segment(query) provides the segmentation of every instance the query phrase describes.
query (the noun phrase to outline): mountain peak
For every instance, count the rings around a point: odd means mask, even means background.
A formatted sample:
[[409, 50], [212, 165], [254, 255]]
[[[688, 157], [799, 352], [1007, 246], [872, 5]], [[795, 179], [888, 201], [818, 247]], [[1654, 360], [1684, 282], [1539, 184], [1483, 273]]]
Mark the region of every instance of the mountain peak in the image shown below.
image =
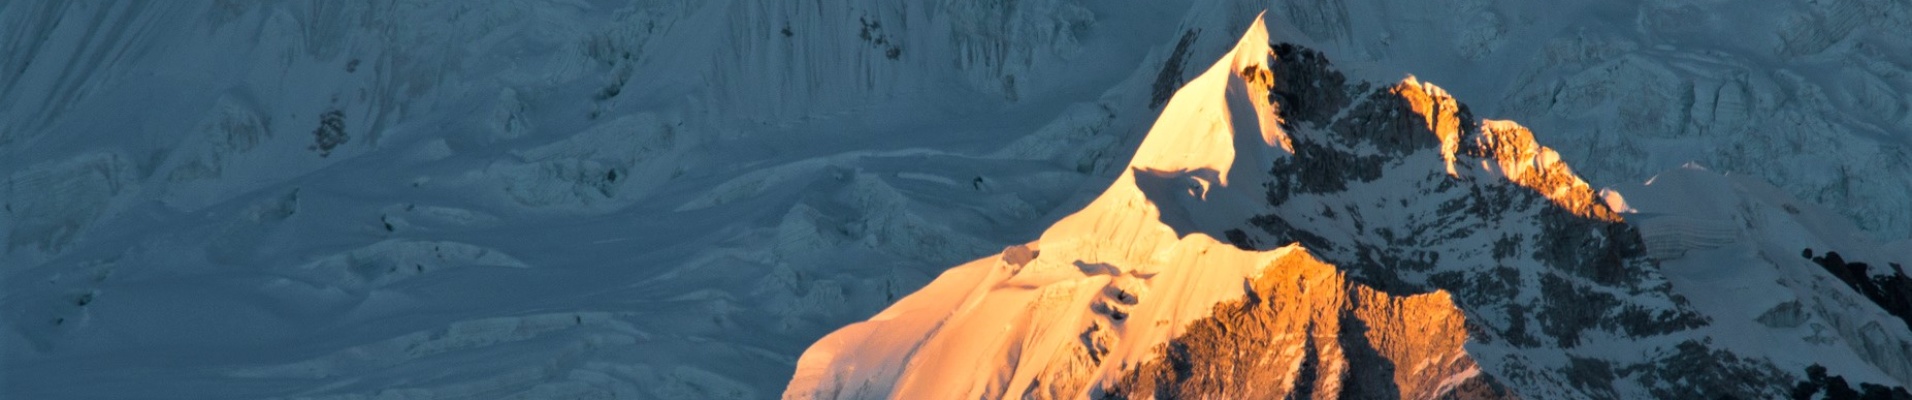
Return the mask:
[[1224, 179], [1236, 164], [1244, 164], [1256, 157], [1238, 161], [1238, 153], [1253, 152], [1253, 144], [1259, 142], [1263, 147], [1283, 145], [1287, 140], [1276, 124], [1277, 113], [1266, 96], [1272, 82], [1267, 71], [1272, 54], [1264, 25], [1257, 19], [1232, 49], [1221, 57], [1222, 61], [1215, 64], [1182, 86], [1169, 101], [1128, 164], [1129, 168], [1158, 171], [1213, 171]]
[[1217, 63], [1176, 91], [1125, 169], [1101, 196], [1045, 230], [1038, 240], [951, 269], [872, 319], [831, 333], [804, 353], [785, 398], [947, 397], [982, 398], [1180, 397], [1431, 397], [1784, 397], [1797, 376], [1770, 358], [1735, 354], [1731, 334], [1680, 294], [1648, 253], [1641, 234], [1608, 205], [1623, 203], [1618, 195], [1599, 196], [1528, 129], [1509, 121], [1479, 120], [1443, 89], [1411, 77], [1385, 87], [1347, 80], [1319, 52], [1288, 44], [1270, 44], [1259, 20]]
[[1537, 143], [1531, 131], [1513, 121], [1485, 120], [1472, 146], [1480, 152], [1477, 157], [1493, 160], [1492, 165], [1482, 165], [1483, 169], [1496, 170], [1509, 181], [1532, 190], [1571, 212], [1576, 216], [1610, 222], [1620, 222], [1622, 218], [1602, 201], [1590, 185], [1574, 174], [1569, 166], [1561, 160], [1558, 152]]
[[1048, 393], [1061, 397], [1077, 397], [1118, 382], [1127, 367], [1152, 360], [1154, 347], [1182, 335], [1190, 322], [1209, 315], [1216, 304], [1244, 296], [1243, 279], [1294, 253], [1310, 259], [1298, 245], [1267, 251], [1244, 250], [1220, 241], [1219, 228], [1244, 221], [1262, 200], [1260, 192], [1274, 149], [1288, 146], [1268, 93], [1270, 52], [1264, 27], [1258, 21], [1221, 61], [1187, 83], [1172, 98], [1126, 168], [1108, 190], [1079, 211], [1056, 222], [1037, 241], [951, 269], [928, 286], [868, 321], [830, 334], [806, 352], [785, 396], [794, 398], [831, 397], [1005, 396], [1015, 393]]

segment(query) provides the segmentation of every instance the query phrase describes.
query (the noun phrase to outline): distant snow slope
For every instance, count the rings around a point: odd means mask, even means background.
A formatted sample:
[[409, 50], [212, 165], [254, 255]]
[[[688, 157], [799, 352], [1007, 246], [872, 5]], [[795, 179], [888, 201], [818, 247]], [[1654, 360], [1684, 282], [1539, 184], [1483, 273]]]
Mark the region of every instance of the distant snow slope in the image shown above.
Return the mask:
[[0, 304], [0, 398], [761, 398], [781, 392], [803, 347], [834, 327], [870, 314], [916, 288], [947, 265], [1023, 240], [1124, 156], [1151, 114], [1146, 92], [1180, 30], [1155, 18], [1184, 14], [1187, 6], [1056, 1], [974, 2], [520, 1], [489, 3], [387, 1], [209, 2], [0, 2], [0, 7]]
[[[1214, 1], [1197, 4], [1063, 0], [887, 2], [524, 0], [479, 3], [369, 0], [90, 2], [24, 0], [0, 4], [0, 398], [762, 398], [783, 391], [804, 348], [831, 330], [874, 314], [951, 266], [1030, 239], [1101, 192], [1121, 173], [1170, 93], [1233, 45], [1257, 12], [1267, 9], [1278, 38], [1313, 43], [1387, 82], [1413, 71], [1476, 100], [1484, 115], [1522, 119], [1562, 135], [1562, 157], [1604, 183], [1643, 181], [1649, 172], [1695, 159], [1719, 171], [1756, 174], [1803, 198], [1828, 204], [1880, 237], [1904, 237], [1902, 151], [1901, 54], [1904, 13], [1894, 4], [1806, 2], [1717, 15], [1738, 5], [1590, 2], [1600, 7], [1493, 4]], [[1792, 135], [1793, 141], [1748, 140], [1749, 151], [1688, 156], [1743, 136], [1718, 132], [1669, 142], [1687, 147], [1632, 144], [1648, 156], [1606, 151], [1630, 131], [1602, 128], [1581, 136], [1575, 124], [1618, 124], [1591, 114], [1528, 108], [1529, 98], [1574, 75], [1586, 93], [1628, 93], [1599, 78], [1608, 54], [1635, 54], [1633, 65], [1728, 58], [1676, 65], [1654, 88], [1693, 79], [1693, 93], [1724, 93], [1692, 121], [1749, 120], [1737, 132]], [[1717, 30], [1673, 49], [1656, 48], [1684, 26]], [[1661, 9], [1693, 9], [1700, 24], [1638, 22], [1682, 16]], [[1796, 20], [1781, 37], [1758, 22]], [[1537, 54], [1585, 54], [1571, 62], [1538, 61]], [[1621, 106], [1636, 98], [1587, 97]], [[1805, 129], [1750, 129], [1796, 122]], [[1798, 142], [1800, 151], [1757, 145]]]
[[1808, 246], [1830, 247], [1889, 268], [1857, 269], [1859, 278], [1901, 290], [1905, 244], [1879, 245], [1837, 216], [1760, 184], [1690, 168], [1668, 171], [1649, 182], [1598, 195], [1526, 129], [1508, 121], [1476, 121], [1465, 104], [1416, 79], [1381, 87], [1346, 79], [1318, 53], [1291, 45], [1270, 46], [1264, 27], [1255, 23], [1232, 51], [1176, 92], [1120, 177], [1094, 201], [1054, 224], [1037, 240], [956, 267], [876, 316], [826, 336], [806, 351], [784, 398], [1778, 398], [1816, 391], [1829, 370], [1871, 395], [1911, 396], [1912, 334], [1896, 297], [1851, 289], [1845, 264], [1823, 269], [1797, 254]]

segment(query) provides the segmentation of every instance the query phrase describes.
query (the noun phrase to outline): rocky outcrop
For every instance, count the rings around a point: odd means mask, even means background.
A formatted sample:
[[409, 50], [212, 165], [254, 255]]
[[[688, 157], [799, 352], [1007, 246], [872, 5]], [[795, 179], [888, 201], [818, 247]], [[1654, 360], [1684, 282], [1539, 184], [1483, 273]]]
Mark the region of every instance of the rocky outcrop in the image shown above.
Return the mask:
[[1907, 276], [1903, 266], [1895, 263], [1889, 264], [1887, 268], [1874, 272], [1869, 264], [1862, 262], [1848, 262], [1836, 252], [1827, 252], [1823, 257], [1814, 257], [1810, 249], [1806, 249], [1802, 255], [1810, 259], [1849, 287], [1905, 323], [1908, 329], [1912, 329], [1912, 277]]
[[1244, 299], [1217, 304], [1209, 317], [1193, 322], [1180, 336], [1157, 348], [1153, 359], [1131, 369], [1114, 384], [1102, 390], [1105, 398], [1379, 398], [1439, 398], [1467, 388], [1470, 398], [1514, 398], [1511, 392], [1483, 373], [1466, 350], [1465, 317], [1445, 291], [1398, 297], [1352, 282], [1334, 266], [1320, 262], [1304, 251], [1294, 251], [1274, 262], [1249, 283], [1250, 289]]

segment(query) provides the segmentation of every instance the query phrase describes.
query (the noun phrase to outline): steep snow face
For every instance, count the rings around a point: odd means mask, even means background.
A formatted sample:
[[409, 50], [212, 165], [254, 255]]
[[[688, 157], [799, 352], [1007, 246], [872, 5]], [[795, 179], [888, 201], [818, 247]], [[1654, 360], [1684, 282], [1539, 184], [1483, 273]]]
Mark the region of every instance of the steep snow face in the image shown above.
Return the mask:
[[[958, 267], [870, 320], [837, 331], [806, 350], [786, 398], [1180, 396], [1205, 397], [1288, 396], [1335, 398], [1345, 395], [1428, 398], [1444, 396], [1581, 398], [1785, 396], [1815, 362], [1864, 381], [1898, 386], [1906, 380], [1896, 353], [1862, 354], [1903, 347], [1903, 332], [1882, 333], [1892, 316], [1846, 289], [1814, 304], [1858, 304], [1820, 312], [1843, 337], [1807, 336], [1765, 329], [1749, 334], [1745, 314], [1681, 271], [1664, 273], [1661, 257], [1689, 252], [1665, 248], [1666, 231], [1650, 230], [1651, 246], [1622, 216], [1662, 205], [1630, 202], [1624, 191], [1597, 193], [1526, 129], [1507, 121], [1480, 121], [1442, 89], [1413, 79], [1378, 87], [1346, 79], [1315, 51], [1290, 45], [1267, 46], [1261, 24], [1254, 24], [1233, 51], [1174, 95], [1128, 168], [1099, 198], [1047, 229], [1039, 240]], [[1759, 348], [1756, 334], [1818, 344], [1811, 353]], [[1810, 280], [1831, 276], [1794, 260], [1772, 268]], [[1813, 315], [1788, 315], [1784, 330]]]
[[[1057, 222], [1038, 240], [950, 270], [927, 287], [866, 322], [835, 332], [804, 353], [786, 397], [1001, 397], [1025, 394], [1077, 398], [1117, 377], [1121, 367], [1148, 360], [1152, 347], [1176, 336], [1192, 320], [1206, 316], [1214, 303], [1241, 298], [1244, 279], [1291, 251], [1255, 252], [1237, 249], [1199, 231], [1203, 225], [1243, 219], [1248, 215], [1226, 215], [1256, 200], [1229, 186], [1255, 187], [1271, 141], [1280, 141], [1266, 93], [1266, 74], [1237, 75], [1237, 71], [1265, 71], [1269, 54], [1265, 31], [1257, 24], [1224, 59], [1190, 82], [1170, 101], [1131, 163], [1110, 188], [1083, 209]], [[1209, 201], [1238, 207], [1196, 207]]]

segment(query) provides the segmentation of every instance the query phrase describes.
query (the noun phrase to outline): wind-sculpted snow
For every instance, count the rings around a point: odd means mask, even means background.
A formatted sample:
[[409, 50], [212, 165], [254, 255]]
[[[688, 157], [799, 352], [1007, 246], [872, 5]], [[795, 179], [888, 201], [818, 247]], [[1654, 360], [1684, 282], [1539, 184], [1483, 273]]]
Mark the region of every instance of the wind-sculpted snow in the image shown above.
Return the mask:
[[[1318, 52], [1290, 45], [1270, 46], [1258, 23], [1223, 60], [1176, 92], [1122, 176], [1095, 201], [1051, 227], [1038, 241], [957, 267], [874, 318], [831, 334], [807, 351], [785, 398], [960, 397], [1130, 397], [1491, 398], [1784, 397], [1812, 357], [1747, 346], [1737, 316], [1716, 327], [1722, 311], [1696, 306], [1689, 296], [1714, 294], [1664, 274], [1637, 230], [1624, 220], [1623, 193], [1598, 194], [1528, 130], [1509, 121], [1480, 121], [1443, 89], [1412, 79], [1379, 87], [1342, 78]], [[1904, 341], [1875, 339], [1877, 330], [1833, 339], [1789, 338], [1793, 343], [1864, 343], [1863, 347], [1826, 353], [1846, 370], [1885, 372], [1868, 378], [1888, 383], [1905, 379], [1892, 357], [1860, 353]], [[1821, 311], [1834, 320], [1879, 310]]]

